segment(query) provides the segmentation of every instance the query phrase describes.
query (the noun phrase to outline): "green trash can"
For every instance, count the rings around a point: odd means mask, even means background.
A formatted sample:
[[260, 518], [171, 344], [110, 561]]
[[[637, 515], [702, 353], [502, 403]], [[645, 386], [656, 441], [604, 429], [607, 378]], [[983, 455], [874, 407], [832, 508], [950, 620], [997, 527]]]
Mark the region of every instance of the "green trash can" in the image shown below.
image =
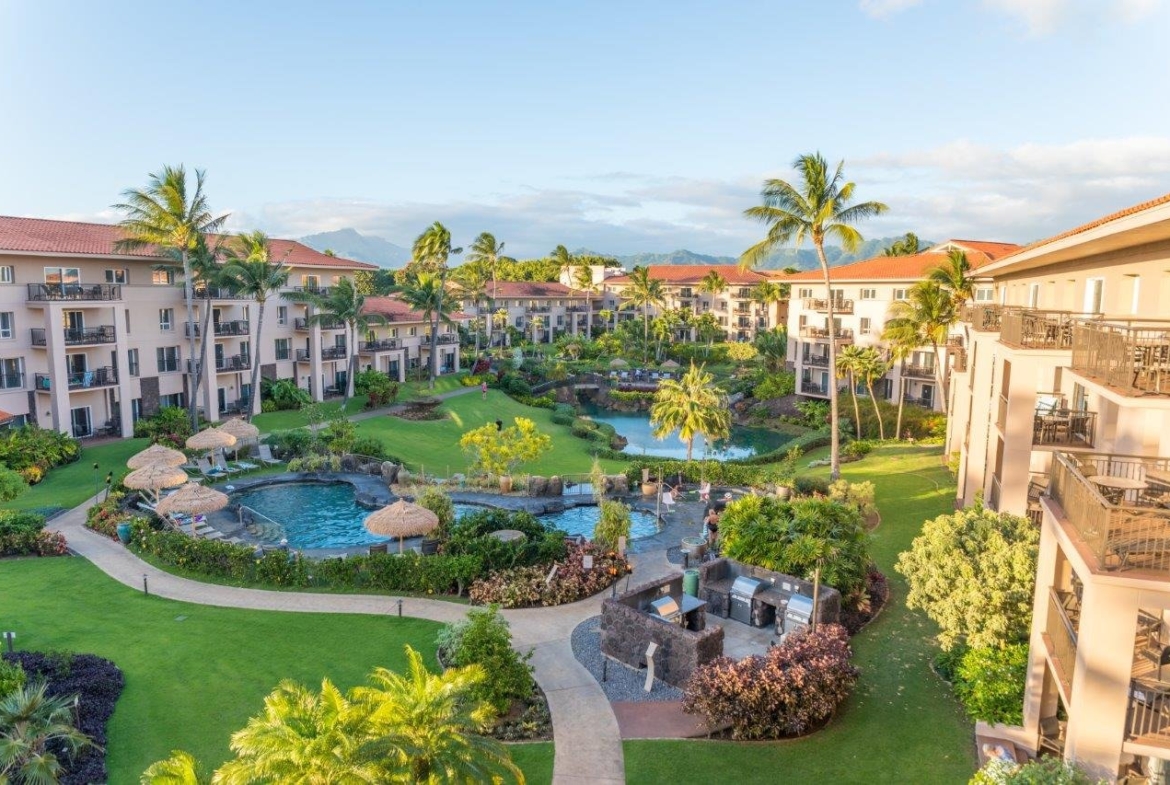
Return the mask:
[[697, 598], [699, 587], [699, 569], [686, 569], [683, 573], [683, 593]]

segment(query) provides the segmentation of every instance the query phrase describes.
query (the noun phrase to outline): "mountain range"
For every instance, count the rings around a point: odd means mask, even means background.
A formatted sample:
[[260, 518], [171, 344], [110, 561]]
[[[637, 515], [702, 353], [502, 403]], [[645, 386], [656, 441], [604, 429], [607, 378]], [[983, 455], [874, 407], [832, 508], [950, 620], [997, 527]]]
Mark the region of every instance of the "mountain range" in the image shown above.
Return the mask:
[[[361, 234], [351, 227], [302, 237], [301, 242], [319, 251], [331, 250], [338, 256], [379, 265], [388, 268], [403, 267], [410, 259], [410, 250], [378, 236]], [[733, 264], [737, 262], [737, 257], [706, 255], [683, 249], [665, 253], [642, 253], [626, 255], [606, 254], [580, 247], [573, 254], [604, 256], [616, 259], [619, 264], [627, 269], [637, 265], [675, 265]], [[765, 269], [782, 269], [790, 266], [802, 270], [814, 269], [819, 265], [815, 251], [810, 248], [795, 249], [783, 248], [771, 253], [758, 268]], [[847, 253], [837, 246], [826, 246], [825, 253], [831, 265], [836, 266], [880, 255], [885, 248], [900, 237], [870, 239], [862, 243], [856, 252]], [[923, 241], [922, 246], [927, 247], [933, 243]]]

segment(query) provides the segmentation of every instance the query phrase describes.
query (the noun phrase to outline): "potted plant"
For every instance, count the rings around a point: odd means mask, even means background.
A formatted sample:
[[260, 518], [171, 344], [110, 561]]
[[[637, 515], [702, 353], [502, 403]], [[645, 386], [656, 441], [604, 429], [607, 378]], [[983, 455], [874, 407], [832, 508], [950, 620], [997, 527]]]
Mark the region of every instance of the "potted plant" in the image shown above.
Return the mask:
[[131, 543], [133, 526], [130, 521], [124, 521], [117, 524], [116, 529], [119, 541], [124, 545], [128, 546]]
[[795, 481], [797, 462], [802, 454], [800, 446], [793, 446], [786, 454], [784, 459], [778, 465], [776, 471], [776, 496], [785, 501], [791, 497]]
[[534, 422], [528, 418], [516, 417], [512, 426], [501, 428], [493, 423], [467, 432], [461, 437], [460, 446], [471, 459], [471, 470], [498, 477], [501, 494], [511, 492], [513, 485], [512, 472], [522, 463], [535, 460], [551, 448], [551, 437], [539, 433]]
[[642, 472], [641, 491], [643, 496], [652, 496], [656, 494], [658, 488], [658, 484], [650, 479], [650, 468], [643, 468]]
[[420, 548], [423, 555], [433, 555], [437, 553], [440, 545], [447, 537], [450, 527], [454, 522], [456, 517], [453, 502], [446, 492], [436, 486], [428, 486], [416, 496], [415, 503], [435, 513], [439, 521], [438, 526], [426, 537], [421, 540]]

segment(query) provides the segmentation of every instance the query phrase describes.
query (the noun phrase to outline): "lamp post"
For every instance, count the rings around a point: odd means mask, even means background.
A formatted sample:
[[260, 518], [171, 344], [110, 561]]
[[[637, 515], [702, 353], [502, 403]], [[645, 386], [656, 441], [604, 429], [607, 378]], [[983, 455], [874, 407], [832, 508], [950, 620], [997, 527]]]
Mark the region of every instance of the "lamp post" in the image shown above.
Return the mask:
[[95, 491], [95, 496], [100, 493], [101, 486], [99, 476], [99, 465], [96, 461], [94, 464], [93, 462], [93, 467]]

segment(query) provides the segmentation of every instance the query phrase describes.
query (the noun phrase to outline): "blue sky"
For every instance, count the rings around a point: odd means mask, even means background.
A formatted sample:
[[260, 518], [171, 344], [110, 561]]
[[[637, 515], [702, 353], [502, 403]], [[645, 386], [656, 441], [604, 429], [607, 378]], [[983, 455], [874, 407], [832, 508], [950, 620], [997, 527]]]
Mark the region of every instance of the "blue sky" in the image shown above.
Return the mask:
[[883, 199], [892, 211], [862, 230], [874, 237], [912, 230], [924, 235], [1029, 241], [1170, 189], [1170, 61], [1162, 53], [1170, 21], [1168, 0], [831, 0], [815, 3], [666, 2], [362, 3], [100, 3], [0, 0], [0, 213], [114, 221], [109, 205], [165, 162], [206, 168], [214, 207], [233, 214], [233, 225], [289, 236], [350, 226], [405, 245], [432, 220], [443, 220], [465, 244], [477, 231], [492, 230], [518, 253], [541, 254], [557, 243], [617, 253], [680, 248], [735, 255], [761, 233], [741, 217], [765, 176], [784, 176], [796, 154], [817, 149], [845, 162], [861, 198]]

